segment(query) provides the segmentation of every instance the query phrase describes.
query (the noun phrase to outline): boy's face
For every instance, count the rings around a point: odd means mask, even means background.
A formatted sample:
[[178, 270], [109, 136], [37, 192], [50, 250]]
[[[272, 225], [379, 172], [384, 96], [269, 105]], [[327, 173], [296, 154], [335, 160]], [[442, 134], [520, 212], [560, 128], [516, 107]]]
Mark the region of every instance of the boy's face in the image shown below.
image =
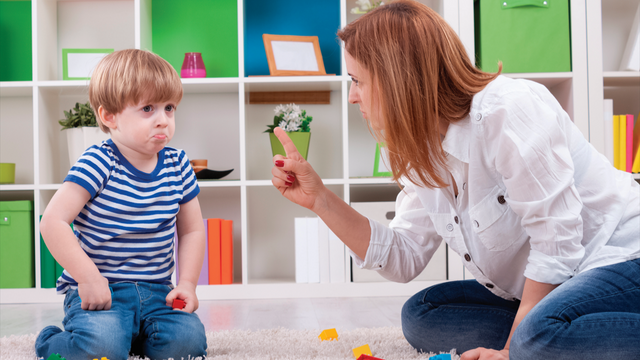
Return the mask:
[[154, 156], [167, 145], [174, 135], [175, 127], [175, 114], [176, 104], [173, 102], [149, 103], [144, 101], [134, 105], [129, 105], [120, 113], [113, 116], [113, 127], [109, 126], [111, 129], [111, 137], [121, 151], [126, 156], [127, 152], [131, 155]]

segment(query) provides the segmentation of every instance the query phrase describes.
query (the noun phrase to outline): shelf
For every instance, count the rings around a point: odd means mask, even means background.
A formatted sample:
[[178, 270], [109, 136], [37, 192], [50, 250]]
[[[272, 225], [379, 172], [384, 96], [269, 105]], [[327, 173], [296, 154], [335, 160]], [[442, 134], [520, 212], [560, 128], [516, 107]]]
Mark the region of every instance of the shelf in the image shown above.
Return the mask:
[[366, 297], [389, 296], [404, 296], [408, 297], [430, 286], [442, 283], [442, 281], [413, 281], [405, 284], [388, 282], [356, 283], [301, 284], [280, 279], [266, 279], [244, 285], [236, 284], [230, 285], [197, 286], [196, 293], [200, 299], [268, 299], [301, 298], [340, 297]]
[[188, 78], [182, 79], [183, 90], [185, 94], [202, 93], [237, 93], [239, 89], [239, 79], [235, 77], [233, 78]]
[[23, 191], [25, 190], [30, 191], [35, 190], [35, 185], [31, 184], [2, 184], [4, 185], [0, 185], [0, 191]]
[[640, 86], [640, 72], [618, 71], [608, 71], [603, 73], [603, 82], [605, 87], [632, 86]]
[[245, 84], [245, 92], [276, 91], [340, 91], [342, 88], [342, 82], [350, 79], [346, 76], [340, 76], [320, 75], [318, 76], [262, 76], [250, 77], [242, 79]]
[[502, 73], [502, 75], [512, 78], [519, 78], [531, 80], [539, 83], [549, 88], [553, 87], [566, 81], [573, 79], [573, 74], [570, 72], [552, 72], [550, 73]]
[[33, 92], [33, 81], [20, 81], [12, 82], [8, 81], [4, 81], [0, 83], [0, 97], [11, 97], [32, 96]]

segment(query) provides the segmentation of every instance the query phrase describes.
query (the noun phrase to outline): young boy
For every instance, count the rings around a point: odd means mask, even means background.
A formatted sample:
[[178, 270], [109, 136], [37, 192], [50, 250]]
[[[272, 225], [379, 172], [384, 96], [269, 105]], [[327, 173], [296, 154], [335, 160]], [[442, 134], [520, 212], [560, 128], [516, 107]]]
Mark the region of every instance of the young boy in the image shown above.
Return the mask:
[[[195, 176], [185, 152], [166, 146], [173, 136], [175, 128], [175, 110], [184, 95], [180, 79], [170, 64], [158, 56], [146, 51], [129, 49], [115, 52], [105, 57], [94, 70], [89, 87], [89, 97], [101, 129], [111, 135], [111, 139], [87, 149], [70, 171], [44, 212], [41, 223], [41, 232], [48, 248], [65, 270], [57, 282], [57, 293], [66, 294], [64, 302], [64, 331], [54, 325], [43, 328], [36, 341], [36, 356], [46, 358], [56, 353], [68, 360], [106, 357], [111, 360], [127, 359], [130, 353], [153, 359], [184, 358], [206, 356], [206, 338], [203, 324], [194, 312], [199, 307], [195, 290], [205, 251], [205, 236], [200, 206], [197, 197], [199, 190]], [[176, 226], [179, 234], [180, 280], [175, 289], [170, 281], [174, 268], [174, 230]], [[187, 306], [183, 309], [171, 309], [175, 298], [184, 300]], [[75, 232], [69, 227], [73, 221]]]

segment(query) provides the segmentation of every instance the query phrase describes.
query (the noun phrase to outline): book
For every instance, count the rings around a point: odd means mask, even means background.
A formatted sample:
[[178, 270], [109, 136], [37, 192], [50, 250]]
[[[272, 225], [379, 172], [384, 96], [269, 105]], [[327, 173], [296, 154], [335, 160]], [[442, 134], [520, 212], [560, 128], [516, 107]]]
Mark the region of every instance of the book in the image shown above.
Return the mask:
[[632, 151], [633, 157], [632, 169], [632, 173], [640, 173], [640, 124], [638, 124], [638, 119], [640, 119], [640, 115], [639, 113], [634, 125], [633, 142], [633, 147]]
[[636, 11], [635, 15], [627, 41], [624, 52], [621, 59], [619, 70], [622, 71], [640, 71], [640, 4]]
[[[208, 241], [205, 240], [205, 253], [201, 270], [197, 284], [198, 285], [208, 285], [209, 283], [209, 270], [208, 261], [209, 263], [208, 254]], [[207, 233], [208, 223], [207, 219], [203, 219], [204, 226], [205, 230], [205, 237]]]
[[346, 276], [345, 271], [345, 246], [341, 240], [329, 229], [329, 259], [330, 281], [332, 283], [345, 283]]
[[604, 153], [606, 157], [613, 166], [614, 164], [614, 151], [613, 136], [614, 138], [613, 129], [613, 99], [604, 99], [604, 149]]
[[222, 284], [221, 271], [221, 227], [222, 219], [217, 218], [208, 219], [208, 227], [207, 236], [209, 250], [208, 257], [209, 285]]
[[617, 169], [621, 169], [620, 164], [620, 115], [613, 115], [613, 133], [614, 155], [614, 167]]
[[233, 284], [233, 221], [229, 220], [221, 220], [221, 254], [220, 258], [221, 268], [221, 284]]
[[627, 158], [626, 153], [627, 155], [627, 126], [626, 115], [619, 115], [620, 121], [620, 130], [619, 151], [620, 155], [619, 159], [619, 170], [626, 171]]
[[308, 272], [308, 283], [320, 283], [320, 264], [319, 245], [318, 230], [319, 218], [315, 217], [316, 218], [306, 218], [307, 224], [307, 238], [308, 246], [307, 250]]
[[294, 244], [295, 248], [295, 277], [296, 283], [308, 283], [308, 271], [307, 254], [308, 250], [307, 237], [307, 225], [306, 218], [294, 218], [294, 228], [295, 240]]
[[330, 231], [327, 225], [318, 217], [318, 227], [319, 265], [320, 283], [330, 283], [330, 263], [329, 240], [329, 233]]
[[626, 119], [626, 171], [631, 173], [632, 171], [633, 158], [634, 136], [634, 116], [630, 114], [626, 114]]

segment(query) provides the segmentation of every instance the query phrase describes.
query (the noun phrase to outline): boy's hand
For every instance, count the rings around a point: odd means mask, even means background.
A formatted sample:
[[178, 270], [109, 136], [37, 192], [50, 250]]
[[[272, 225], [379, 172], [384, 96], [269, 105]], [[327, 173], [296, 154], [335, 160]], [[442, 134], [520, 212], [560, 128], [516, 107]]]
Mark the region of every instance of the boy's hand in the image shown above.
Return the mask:
[[111, 292], [108, 281], [105, 277], [99, 276], [90, 281], [82, 283], [83, 282], [78, 283], [78, 294], [81, 300], [81, 308], [84, 310], [88, 310], [92, 311], [97, 310], [110, 310], [112, 302]]
[[199, 302], [196, 295], [195, 291], [196, 285], [184, 282], [180, 282], [177, 287], [168, 294], [166, 298], [166, 304], [171, 307], [174, 299], [178, 298], [184, 301], [186, 305], [183, 309], [173, 309], [184, 311], [190, 313], [194, 312], [199, 306]]

